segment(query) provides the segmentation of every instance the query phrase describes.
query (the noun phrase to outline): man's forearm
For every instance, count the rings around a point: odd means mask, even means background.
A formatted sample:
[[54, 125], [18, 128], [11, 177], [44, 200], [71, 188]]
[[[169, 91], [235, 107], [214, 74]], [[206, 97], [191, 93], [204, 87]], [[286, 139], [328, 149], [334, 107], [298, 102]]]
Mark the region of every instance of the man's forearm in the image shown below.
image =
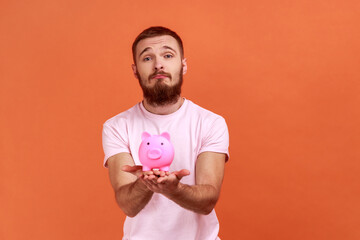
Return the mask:
[[119, 206], [127, 216], [132, 217], [136, 216], [146, 205], [150, 200], [153, 194], [153, 192], [146, 187], [141, 181], [142, 180], [138, 179], [136, 181], [125, 185], [121, 187], [115, 192], [116, 198], [117, 203]]
[[164, 195], [182, 207], [200, 214], [209, 214], [214, 208], [219, 196], [219, 194], [215, 187], [211, 185], [206, 184], [202, 185], [192, 185], [192, 186], [180, 183], [179, 182], [179, 186], [177, 190], [169, 193], [165, 193]]

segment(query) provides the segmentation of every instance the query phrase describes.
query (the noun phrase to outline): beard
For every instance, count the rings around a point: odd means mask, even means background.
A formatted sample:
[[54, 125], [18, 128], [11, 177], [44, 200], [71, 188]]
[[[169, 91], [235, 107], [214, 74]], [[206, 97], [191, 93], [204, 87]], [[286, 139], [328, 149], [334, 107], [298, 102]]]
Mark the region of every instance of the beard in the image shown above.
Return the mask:
[[[176, 103], [179, 98], [181, 93], [181, 89], [183, 81], [183, 72], [181, 68], [178, 78], [178, 82], [174, 85], [173, 86], [169, 86], [163, 83], [163, 79], [157, 79], [157, 82], [151, 87], [145, 86], [143, 79], [142, 80], [138, 72], [137, 75], [140, 85], [143, 91], [143, 95], [144, 99], [146, 99], [149, 104], [155, 106], [162, 106], [170, 104]], [[158, 74], [162, 74], [165, 72], [156, 72], [148, 76], [150, 80], [154, 75]], [[165, 73], [168, 78], [172, 79], [172, 77], [169, 73]]]

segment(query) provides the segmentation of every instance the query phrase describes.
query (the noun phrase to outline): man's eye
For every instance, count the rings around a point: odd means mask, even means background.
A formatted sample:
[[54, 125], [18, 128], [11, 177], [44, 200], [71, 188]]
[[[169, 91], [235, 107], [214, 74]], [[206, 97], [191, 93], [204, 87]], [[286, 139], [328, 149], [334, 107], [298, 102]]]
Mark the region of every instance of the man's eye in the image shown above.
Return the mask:
[[152, 59], [150, 57], [146, 57], [142, 60], [146, 61], [150, 61]]
[[174, 57], [170, 54], [167, 54], [163, 56], [166, 58], [170, 58]]

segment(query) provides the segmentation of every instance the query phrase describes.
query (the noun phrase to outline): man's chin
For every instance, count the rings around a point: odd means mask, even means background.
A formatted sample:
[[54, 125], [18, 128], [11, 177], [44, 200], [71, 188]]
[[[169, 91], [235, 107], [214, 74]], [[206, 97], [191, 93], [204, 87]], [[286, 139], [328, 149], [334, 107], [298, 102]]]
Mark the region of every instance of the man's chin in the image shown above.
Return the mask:
[[157, 106], [161, 106], [173, 104], [177, 102], [181, 94], [182, 79], [182, 75], [180, 75], [178, 80], [175, 80], [175, 83], [172, 83], [171, 78], [157, 78], [159, 79], [152, 78], [148, 80], [156, 80], [155, 84], [151, 82], [152, 87], [141, 84], [141, 81], [139, 81], [141, 86], [143, 90], [143, 95], [147, 102], [152, 105]]

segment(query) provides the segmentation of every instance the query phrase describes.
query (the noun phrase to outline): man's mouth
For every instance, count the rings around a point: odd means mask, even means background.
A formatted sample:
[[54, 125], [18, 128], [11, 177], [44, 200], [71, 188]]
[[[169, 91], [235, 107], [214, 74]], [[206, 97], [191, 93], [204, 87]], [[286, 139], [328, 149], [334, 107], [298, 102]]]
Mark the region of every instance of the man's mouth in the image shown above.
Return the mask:
[[171, 78], [169, 74], [165, 73], [156, 73], [152, 75], [151, 74], [150, 79], [158, 79]]
[[161, 75], [156, 75], [152, 78], [155, 79], [160, 79], [168, 77], [164, 75], [159, 74]]

